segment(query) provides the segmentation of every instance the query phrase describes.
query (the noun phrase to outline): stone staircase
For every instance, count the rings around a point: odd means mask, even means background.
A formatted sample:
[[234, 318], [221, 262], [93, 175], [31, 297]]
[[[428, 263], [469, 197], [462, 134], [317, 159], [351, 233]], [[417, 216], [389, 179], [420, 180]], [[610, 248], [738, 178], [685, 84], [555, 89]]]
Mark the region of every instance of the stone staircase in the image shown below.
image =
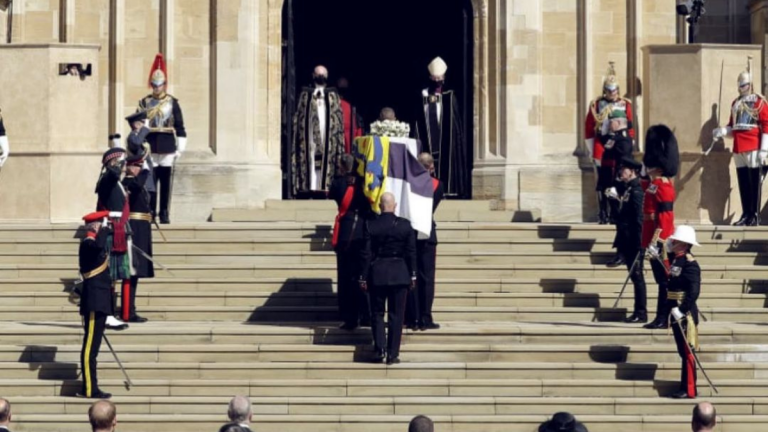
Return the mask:
[[[692, 402], [664, 399], [677, 385], [680, 361], [667, 330], [650, 331], [618, 322], [631, 304], [631, 287], [618, 309], [611, 309], [627, 271], [603, 266], [611, 255], [612, 228], [594, 225], [547, 225], [511, 223], [516, 213], [488, 210], [492, 202], [446, 202], [440, 209], [436, 318], [444, 327], [434, 332], [405, 332], [400, 366], [365, 363], [371, 353], [369, 329], [347, 332], [336, 329], [335, 259], [328, 243], [334, 206], [319, 202], [268, 202], [264, 210], [216, 210], [211, 224], [164, 226], [165, 242], [155, 233], [156, 259], [169, 268], [141, 285], [136, 304], [151, 322], [108, 334], [134, 382], [128, 390], [121, 373], [105, 345], [100, 356], [101, 387], [115, 394], [120, 432], [215, 430], [225, 421], [226, 403], [235, 394], [249, 395], [254, 405], [255, 431], [403, 431], [413, 414], [430, 414], [440, 431], [486, 431], [531, 432], [552, 413], [565, 409], [576, 414], [592, 431], [676, 431], [688, 429]], [[0, 395], [13, 401], [15, 431], [88, 431], [86, 412], [89, 401], [71, 397], [80, 388], [78, 360], [82, 334], [76, 309], [66, 290], [76, 276], [76, 226], [4, 226], [0, 227]], [[721, 392], [714, 396], [700, 374], [700, 397], [716, 403], [723, 431], [759, 430], [768, 423], [768, 344], [766, 296], [768, 292], [768, 228], [701, 227], [697, 255], [703, 267], [702, 311], [708, 320], [701, 325], [701, 359]], [[649, 286], [649, 306], [655, 303], [655, 285]]]

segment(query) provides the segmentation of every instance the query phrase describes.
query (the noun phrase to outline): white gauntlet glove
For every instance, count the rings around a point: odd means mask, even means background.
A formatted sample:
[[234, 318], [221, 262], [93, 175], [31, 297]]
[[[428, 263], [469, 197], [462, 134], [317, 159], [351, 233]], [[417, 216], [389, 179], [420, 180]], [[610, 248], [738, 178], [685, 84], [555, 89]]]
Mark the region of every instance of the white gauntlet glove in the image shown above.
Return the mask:
[[178, 137], [177, 140], [177, 146], [176, 157], [177, 159], [181, 157], [184, 152], [185, 152], [187, 144], [187, 138], [185, 137]]
[[648, 246], [647, 251], [649, 255], [652, 259], [656, 259], [660, 257], [660, 252], [659, 248], [655, 245], [652, 245]]
[[715, 129], [714, 129], [712, 133], [715, 140], [723, 138], [730, 136], [732, 131], [731, 128], [727, 127], [719, 127]]
[[0, 136], [0, 167], [2, 167], [7, 159], [10, 153], [9, 144], [7, 136]]
[[618, 200], [619, 196], [617, 191], [615, 187], [612, 187], [605, 190], [605, 194], [608, 198]]
[[678, 307], [676, 307], [671, 310], [671, 313], [675, 321], [679, 321], [684, 318], [685, 315], [682, 313]]

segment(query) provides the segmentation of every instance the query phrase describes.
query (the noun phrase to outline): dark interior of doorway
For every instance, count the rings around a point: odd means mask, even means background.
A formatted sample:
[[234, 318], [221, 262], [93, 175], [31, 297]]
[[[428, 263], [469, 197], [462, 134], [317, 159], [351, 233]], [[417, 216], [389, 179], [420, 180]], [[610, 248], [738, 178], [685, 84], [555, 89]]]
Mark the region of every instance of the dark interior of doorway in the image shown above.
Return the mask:
[[[340, 77], [345, 76], [350, 84], [348, 97], [358, 109], [367, 125], [377, 119], [380, 109], [387, 106], [395, 109], [398, 119], [413, 124], [420, 111], [420, 94], [428, 82], [427, 64], [436, 56], [442, 57], [448, 65], [446, 87], [455, 90], [461, 105], [468, 152], [472, 152], [472, 125], [473, 20], [471, 0], [285, 0], [283, 15], [283, 149], [287, 149], [290, 142], [290, 125], [297, 94], [303, 87], [311, 84], [311, 76], [314, 65], [323, 64], [329, 69], [331, 86]], [[283, 160], [284, 177], [289, 179], [287, 161]], [[474, 158], [469, 153], [465, 159], [471, 164]]]

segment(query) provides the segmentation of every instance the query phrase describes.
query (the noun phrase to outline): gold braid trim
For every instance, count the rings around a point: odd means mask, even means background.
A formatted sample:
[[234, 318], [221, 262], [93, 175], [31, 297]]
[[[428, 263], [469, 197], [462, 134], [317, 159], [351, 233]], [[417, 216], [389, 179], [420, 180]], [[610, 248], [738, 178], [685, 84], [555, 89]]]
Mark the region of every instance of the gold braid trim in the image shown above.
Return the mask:
[[751, 119], [755, 120], [759, 120], [759, 113], [763, 106], [763, 104], [768, 103], [764, 97], [759, 94], [755, 94], [758, 100], [755, 108], [750, 108], [746, 102], [745, 103], [742, 97], [737, 103], [736, 112], [737, 114], [746, 113]]
[[689, 345], [694, 348], [697, 352], [699, 349], [698, 331], [693, 318], [690, 313], [686, 316], [687, 324], [687, 335], [686, 335]]

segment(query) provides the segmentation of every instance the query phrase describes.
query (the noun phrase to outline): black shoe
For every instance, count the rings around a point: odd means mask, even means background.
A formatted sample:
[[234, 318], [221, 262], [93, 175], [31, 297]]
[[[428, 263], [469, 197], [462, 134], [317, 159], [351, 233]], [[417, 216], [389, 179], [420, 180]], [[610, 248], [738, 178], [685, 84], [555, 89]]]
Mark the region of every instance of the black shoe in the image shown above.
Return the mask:
[[422, 331], [431, 330], [435, 330], [440, 329], [440, 325], [436, 323], [432, 322], [433, 323], [424, 324], [424, 323], [420, 326], [420, 330]]
[[623, 256], [617, 254], [614, 258], [607, 263], [606, 264], [607, 267], [612, 268], [621, 266], [626, 264], [626, 262]]
[[652, 321], [651, 322], [644, 325], [643, 324], [643, 328], [648, 329], [657, 329], [666, 328], [667, 326], [665, 322], [662, 320], [657, 318]]
[[386, 363], [388, 365], [399, 364], [400, 362], [400, 361], [399, 357], [388, 357]]
[[371, 323], [370, 319], [364, 319], [360, 321], [360, 327], [371, 327]]
[[127, 322], [132, 323], [144, 323], [148, 321], [148, 319], [140, 316], [136, 314], [130, 317]]
[[160, 223], [163, 224], [170, 224], [169, 213], [166, 211], [161, 211], [160, 214]]
[[419, 323], [408, 323], [404, 325], [408, 330], [415, 331], [419, 330], [421, 328], [421, 324]]
[[746, 223], [745, 226], [751, 227], [758, 226], [758, 220], [757, 216], [753, 216], [749, 218]]
[[95, 391], [97, 392], [93, 392], [91, 396], [85, 396], [85, 393], [77, 393], [76, 396], [81, 398], [98, 399], [110, 399], [112, 396], [112, 394], [104, 392], [100, 390]]
[[645, 323], [648, 321], [647, 317], [648, 316], [643, 314], [633, 313], [632, 315], [624, 320], [625, 323]]
[[686, 391], [680, 390], [670, 395], [669, 397], [675, 399], [695, 399], [696, 397], [697, 396], [691, 397], [690, 397]]
[[735, 226], [746, 226], [749, 221], [749, 216], [745, 214], [742, 214], [741, 218], [736, 222], [732, 225]]
[[374, 363], [383, 363], [386, 356], [385, 350], [381, 349], [382, 350], [376, 350], [372, 359], [373, 364]]
[[348, 323], [344, 323], [337, 327], [341, 330], [352, 331], [356, 329], [357, 327], [357, 325], [356, 324]]

